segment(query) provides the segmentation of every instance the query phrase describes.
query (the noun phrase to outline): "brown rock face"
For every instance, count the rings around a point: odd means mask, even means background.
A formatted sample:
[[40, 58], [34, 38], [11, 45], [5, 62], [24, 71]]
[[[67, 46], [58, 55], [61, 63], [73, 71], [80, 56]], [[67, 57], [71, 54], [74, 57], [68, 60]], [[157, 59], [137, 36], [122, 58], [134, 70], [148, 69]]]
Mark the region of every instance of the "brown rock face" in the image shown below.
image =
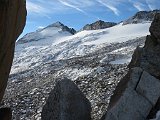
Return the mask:
[[26, 5], [25, 0], [0, 0], [0, 101], [2, 100], [7, 83], [8, 78], [10, 70], [12, 63], [14, 52], [15, 42], [18, 37], [21, 33], [22, 32], [25, 25], [27, 11], [26, 13]]

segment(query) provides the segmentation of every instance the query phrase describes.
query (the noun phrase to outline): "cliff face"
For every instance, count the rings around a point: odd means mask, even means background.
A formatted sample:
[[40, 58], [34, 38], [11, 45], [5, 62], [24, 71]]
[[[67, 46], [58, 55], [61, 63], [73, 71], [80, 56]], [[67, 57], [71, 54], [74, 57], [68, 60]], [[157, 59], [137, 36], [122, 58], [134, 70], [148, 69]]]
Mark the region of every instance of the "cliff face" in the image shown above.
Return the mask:
[[148, 35], [146, 38], [145, 46], [142, 48], [140, 48], [138, 47], [135, 52], [132, 59], [131, 63], [129, 64], [129, 68], [138, 67], [140, 67], [152, 75], [159, 79], [160, 79], [160, 51], [159, 53], [160, 49], [160, 13], [156, 15], [154, 20], [153, 21], [149, 30], [151, 34], [152, 35]]
[[146, 36], [146, 42], [144, 47], [142, 48], [138, 47], [135, 51], [132, 58], [131, 62], [129, 65], [130, 70], [129, 71], [127, 75], [121, 80], [116, 89], [111, 99], [107, 113], [103, 116], [102, 120], [146, 120], [146, 119], [154, 117], [157, 111], [160, 110], [160, 90], [159, 92], [160, 86], [160, 35], [160, 13], [156, 14], [154, 19], [151, 25], [150, 30], [151, 35]]
[[8, 78], [13, 59], [15, 42], [18, 37], [21, 33], [22, 32], [25, 25], [27, 11], [26, 13], [26, 5], [25, 0], [0, 0], [0, 101], [2, 100], [7, 83]]

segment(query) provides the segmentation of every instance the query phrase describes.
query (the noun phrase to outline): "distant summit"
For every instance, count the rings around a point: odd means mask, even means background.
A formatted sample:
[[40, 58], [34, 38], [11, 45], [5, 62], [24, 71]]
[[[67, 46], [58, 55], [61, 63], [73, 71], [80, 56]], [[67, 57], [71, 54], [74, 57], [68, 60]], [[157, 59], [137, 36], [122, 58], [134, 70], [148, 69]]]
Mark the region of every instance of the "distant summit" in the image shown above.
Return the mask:
[[54, 23], [46, 27], [46, 28], [50, 27], [54, 27], [61, 28], [63, 30], [61, 31], [66, 31], [72, 34], [75, 34], [76, 32], [76, 30], [72, 28], [70, 28], [67, 26], [66, 26], [62, 23], [58, 21]]
[[154, 21], [153, 20], [156, 13], [160, 13], [160, 10], [154, 10], [152, 11], [142, 11], [138, 12], [132, 17], [128, 19], [123, 22], [123, 25], [130, 24], [134, 24], [148, 22]]
[[82, 29], [83, 30], [95, 30], [108, 28], [113, 26], [117, 25], [117, 23], [111, 22], [105, 22], [101, 20], [95, 22], [94, 23], [85, 25]]
[[29, 42], [43, 40], [47, 39], [51, 39], [55, 38], [56, 39], [60, 39], [61, 37], [73, 35], [77, 32], [72, 28], [70, 28], [66, 26], [60, 22], [55, 22], [57, 23], [54, 23], [42, 29], [37, 30], [37, 31], [26, 34], [25, 36], [18, 40], [17, 44], [21, 44]]

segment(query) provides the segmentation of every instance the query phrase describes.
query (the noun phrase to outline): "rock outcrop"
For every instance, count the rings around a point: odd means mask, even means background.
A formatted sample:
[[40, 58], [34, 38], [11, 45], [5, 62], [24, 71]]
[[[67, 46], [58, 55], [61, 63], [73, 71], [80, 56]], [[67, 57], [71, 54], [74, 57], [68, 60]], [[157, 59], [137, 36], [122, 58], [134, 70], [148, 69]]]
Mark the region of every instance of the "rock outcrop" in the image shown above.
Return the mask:
[[2, 100], [7, 83], [8, 78], [10, 70], [12, 63], [14, 52], [14, 48], [16, 39], [17, 39], [23, 30], [24, 26], [25, 26], [26, 16], [26, 5], [25, 0], [0, 0], [0, 101]]
[[116, 89], [114, 92], [114, 94], [111, 98], [107, 113], [102, 117], [102, 120], [144, 120], [152, 118], [155, 116], [157, 111], [160, 110], [160, 57], [160, 52], [159, 54], [160, 48], [159, 36], [160, 34], [160, 13], [157, 13], [151, 25], [150, 30], [151, 35], [146, 36], [146, 42], [144, 47], [142, 48], [138, 47], [135, 51], [130, 64], [129, 65], [130, 70], [129, 71], [127, 75], [121, 80]]
[[129, 68], [138, 67], [140, 67], [152, 75], [159, 79], [160, 79], [160, 51], [159, 53], [160, 49], [160, 13], [156, 15], [154, 20], [153, 21], [151, 25], [150, 30], [151, 35], [148, 35], [146, 38], [145, 46], [142, 48], [138, 47], [134, 53], [130, 64], [129, 63]]
[[51, 92], [49, 96], [45, 106], [43, 107], [42, 114], [42, 120], [91, 120], [91, 106], [89, 101], [88, 100], [74, 83], [75, 82], [73, 82], [66, 78], [62, 79], [63, 80], [58, 81], [55, 87]]
[[95, 30], [108, 28], [113, 26], [117, 25], [117, 23], [111, 22], [105, 22], [101, 20], [95, 22], [94, 23], [85, 25], [82, 30]]
[[123, 22], [123, 25], [130, 24], [134, 24], [146, 22], [153, 21], [155, 14], [160, 13], [160, 10], [155, 10], [151, 11], [141, 11], [137, 12], [134, 16], [128, 19]]

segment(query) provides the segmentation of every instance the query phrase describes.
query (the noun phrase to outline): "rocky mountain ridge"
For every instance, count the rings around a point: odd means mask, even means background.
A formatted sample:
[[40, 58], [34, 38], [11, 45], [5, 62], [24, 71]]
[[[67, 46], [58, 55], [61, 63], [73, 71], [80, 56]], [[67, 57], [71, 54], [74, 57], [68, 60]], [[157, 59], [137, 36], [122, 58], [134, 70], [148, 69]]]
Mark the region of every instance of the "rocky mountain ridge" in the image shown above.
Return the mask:
[[58, 21], [57, 22], [50, 25], [43, 29], [45, 29], [49, 27], [55, 27], [63, 29], [61, 30], [63, 31], [67, 31], [71, 33], [73, 36], [76, 32], [76, 30], [72, 28], [70, 28]]
[[103, 29], [115, 26], [116, 24], [117, 26], [117, 23], [111, 22], [105, 22], [101, 20], [99, 20], [95, 22], [90, 24], [85, 25], [82, 29], [83, 30], [94, 30]]
[[160, 13], [160, 10], [154, 10], [152, 11], [141, 11], [136, 13], [135, 15], [128, 19], [124, 21], [123, 20], [123, 25], [129, 24], [133, 24], [142, 23], [149, 21], [153, 21], [154, 17], [156, 13]]

